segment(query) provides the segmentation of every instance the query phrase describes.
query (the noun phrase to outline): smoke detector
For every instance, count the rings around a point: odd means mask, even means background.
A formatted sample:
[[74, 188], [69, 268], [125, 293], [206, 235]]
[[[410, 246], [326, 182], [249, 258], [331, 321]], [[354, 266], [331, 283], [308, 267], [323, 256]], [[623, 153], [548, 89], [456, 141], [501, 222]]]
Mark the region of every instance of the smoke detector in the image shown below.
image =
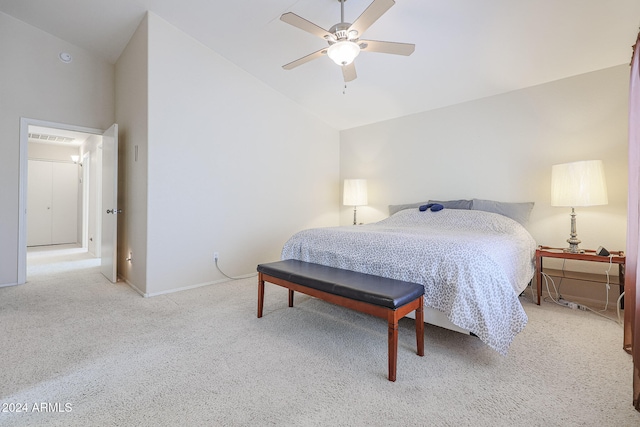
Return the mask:
[[60, 60], [65, 63], [69, 63], [71, 62], [73, 58], [72, 58], [71, 54], [70, 54], [66, 52], [60, 52], [59, 57]]

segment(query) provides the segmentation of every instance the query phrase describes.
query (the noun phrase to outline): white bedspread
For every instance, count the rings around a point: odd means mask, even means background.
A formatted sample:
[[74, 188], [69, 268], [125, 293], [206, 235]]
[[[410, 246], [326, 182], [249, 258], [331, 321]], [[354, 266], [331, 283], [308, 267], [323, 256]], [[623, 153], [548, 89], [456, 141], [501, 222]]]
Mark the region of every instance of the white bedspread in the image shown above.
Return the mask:
[[294, 259], [422, 284], [425, 286], [425, 305], [443, 312], [452, 323], [475, 334], [490, 347], [505, 355], [513, 339], [526, 325], [527, 317], [517, 297], [524, 290], [534, 274], [535, 241], [522, 225], [511, 219], [497, 214], [474, 210], [446, 209], [436, 212], [407, 209], [377, 223], [366, 225], [309, 229], [295, 234], [284, 246], [281, 259]]

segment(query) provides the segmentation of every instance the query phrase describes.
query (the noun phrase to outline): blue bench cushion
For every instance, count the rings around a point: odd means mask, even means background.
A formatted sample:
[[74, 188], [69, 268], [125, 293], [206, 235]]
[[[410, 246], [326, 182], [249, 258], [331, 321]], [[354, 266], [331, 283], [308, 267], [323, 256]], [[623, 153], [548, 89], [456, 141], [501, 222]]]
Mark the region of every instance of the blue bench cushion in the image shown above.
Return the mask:
[[399, 308], [423, 295], [424, 291], [424, 285], [336, 268], [297, 260], [290, 259], [276, 262], [257, 265], [257, 271], [264, 274], [328, 293], [341, 296], [347, 298], [393, 309]]

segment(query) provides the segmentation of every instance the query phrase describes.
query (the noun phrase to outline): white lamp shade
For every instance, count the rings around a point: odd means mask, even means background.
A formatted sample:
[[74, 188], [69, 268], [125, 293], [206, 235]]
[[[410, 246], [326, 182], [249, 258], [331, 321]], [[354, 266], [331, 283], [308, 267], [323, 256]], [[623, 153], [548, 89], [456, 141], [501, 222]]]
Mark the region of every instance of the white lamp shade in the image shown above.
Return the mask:
[[80, 157], [79, 155], [72, 155], [70, 156], [73, 162], [76, 163], [79, 161]]
[[605, 175], [602, 161], [598, 160], [590, 160], [556, 165], [552, 166], [551, 189], [551, 205], [568, 207], [587, 206], [604, 205], [608, 203]]
[[367, 196], [367, 184], [366, 179], [344, 179], [343, 203], [344, 205], [353, 206], [360, 206], [367, 205], [368, 201]]
[[337, 64], [342, 66], [351, 64], [355, 58], [359, 55], [360, 51], [359, 45], [354, 42], [346, 40], [342, 40], [335, 43], [330, 46], [327, 51], [327, 55]]

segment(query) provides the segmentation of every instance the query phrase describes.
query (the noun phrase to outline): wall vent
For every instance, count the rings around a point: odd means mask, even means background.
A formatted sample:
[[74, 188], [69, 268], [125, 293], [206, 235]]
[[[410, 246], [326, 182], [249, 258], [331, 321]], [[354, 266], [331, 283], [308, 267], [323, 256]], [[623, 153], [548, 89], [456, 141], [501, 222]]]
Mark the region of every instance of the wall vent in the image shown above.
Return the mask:
[[29, 133], [28, 136], [30, 139], [47, 141], [51, 142], [55, 142], [70, 143], [76, 140], [74, 138], [58, 136], [54, 135], [50, 135], [39, 133]]

